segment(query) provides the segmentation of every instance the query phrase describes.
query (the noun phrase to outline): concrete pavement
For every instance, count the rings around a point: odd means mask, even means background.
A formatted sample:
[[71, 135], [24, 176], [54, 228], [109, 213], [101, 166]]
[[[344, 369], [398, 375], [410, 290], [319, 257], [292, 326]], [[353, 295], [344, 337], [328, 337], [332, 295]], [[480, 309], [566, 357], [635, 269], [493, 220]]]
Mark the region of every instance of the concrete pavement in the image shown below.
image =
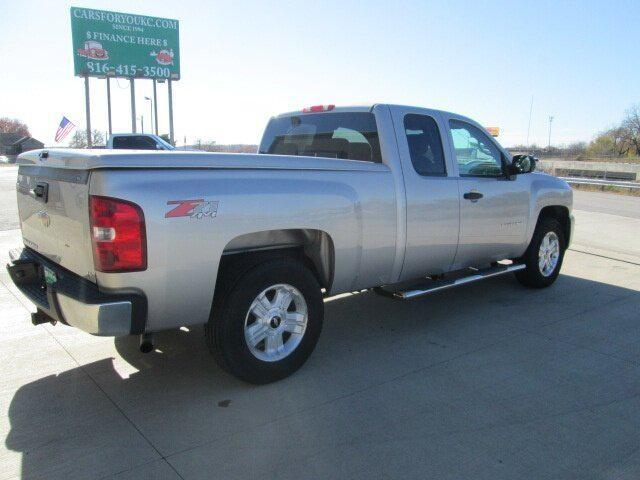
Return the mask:
[[15, 229], [19, 229], [19, 225], [15, 186], [16, 182], [17, 170], [17, 166], [0, 163], [0, 231]]
[[620, 195], [574, 190], [574, 214], [577, 226], [572, 248], [579, 251], [630, 262], [640, 265], [640, 239], [638, 235], [640, 231], [640, 197]]
[[[201, 327], [160, 333], [155, 353], [139, 354], [136, 338], [97, 338], [64, 326], [31, 326], [27, 310], [32, 306], [12, 287], [4, 270], [0, 274], [0, 360], [4, 366], [0, 380], [1, 428], [5, 441], [0, 451], [0, 480], [18, 478], [210, 479], [291, 478], [542, 479], [640, 479], [640, 265], [569, 250], [561, 276], [552, 288], [538, 291], [524, 289], [511, 277], [499, 278], [411, 302], [398, 302], [369, 293], [327, 299], [324, 331], [312, 358], [297, 374], [278, 383], [261, 387], [244, 384], [218, 370], [205, 348]], [[576, 238], [589, 246], [594, 233], [608, 230], [616, 240], [628, 229], [632, 240], [640, 235], [640, 220], [605, 213], [579, 210]], [[20, 243], [19, 230], [0, 231], [0, 258], [6, 261], [6, 250]], [[634, 245], [617, 244], [604, 246], [623, 253]]]
[[574, 209], [582, 211], [608, 214], [630, 218], [640, 219], [640, 197], [588, 191], [574, 190]]

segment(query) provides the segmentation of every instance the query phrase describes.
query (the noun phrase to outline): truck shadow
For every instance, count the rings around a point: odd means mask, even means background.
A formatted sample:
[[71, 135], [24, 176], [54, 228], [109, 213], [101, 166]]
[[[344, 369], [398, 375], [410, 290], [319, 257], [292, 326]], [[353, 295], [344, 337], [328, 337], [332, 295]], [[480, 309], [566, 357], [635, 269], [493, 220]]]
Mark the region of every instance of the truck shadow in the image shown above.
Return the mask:
[[[640, 325], [633, 321], [640, 307], [640, 291], [564, 275], [553, 288], [539, 291], [525, 290], [508, 277], [410, 302], [398, 302], [368, 293], [327, 300], [324, 331], [312, 357], [298, 373], [278, 383], [260, 387], [245, 384], [219, 370], [206, 348], [201, 327], [158, 334], [155, 353], [140, 354], [136, 337], [115, 338], [116, 358], [107, 357], [23, 385], [15, 392], [8, 410], [10, 428], [5, 441], [7, 449], [21, 454], [21, 469], [6, 473], [28, 478], [95, 478], [120, 472], [204, 445], [216, 445], [199, 468], [228, 467], [234, 456], [227, 444], [246, 449], [251, 442], [288, 445], [288, 455], [310, 455], [323, 449], [329, 458], [343, 441], [369, 435], [380, 421], [398, 419], [441, 399], [457, 401], [490, 388], [499, 396], [503, 363], [488, 363], [447, 373], [448, 366], [479, 350], [492, 351], [514, 344], [549, 355], [549, 362], [506, 349], [526, 367], [511, 371], [522, 376], [522, 384], [534, 385], [527, 393], [544, 397], [549, 385], [535, 383], [546, 374], [553, 378], [592, 363], [592, 358], [605, 359], [596, 378], [585, 379], [584, 389], [603, 381], [623, 365], [632, 365], [625, 357], [625, 345], [640, 341]], [[388, 391], [380, 386], [400, 384], [407, 378], [419, 383], [449, 375], [450, 381], [416, 395]], [[260, 454], [248, 461], [270, 468], [283, 462], [279, 454]], [[513, 422], [513, 408], [494, 413], [491, 421], [498, 424]], [[421, 442], [429, 426], [425, 418], [414, 441]], [[464, 412], [453, 411], [451, 422], [463, 420]], [[446, 433], [437, 429], [430, 433], [433, 442]], [[257, 440], [245, 434], [250, 431], [263, 433]], [[575, 390], [576, 399], [584, 403], [583, 391]], [[482, 420], [482, 414], [470, 421], [474, 426]], [[550, 406], [554, 401], [552, 390], [548, 400]], [[407, 411], [394, 400], [407, 404]]]

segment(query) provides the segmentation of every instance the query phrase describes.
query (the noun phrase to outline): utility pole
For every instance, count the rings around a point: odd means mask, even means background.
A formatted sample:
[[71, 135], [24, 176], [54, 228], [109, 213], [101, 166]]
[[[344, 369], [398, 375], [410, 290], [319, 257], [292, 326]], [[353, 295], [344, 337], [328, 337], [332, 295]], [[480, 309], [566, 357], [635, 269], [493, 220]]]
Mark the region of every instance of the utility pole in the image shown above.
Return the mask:
[[527, 137], [526, 144], [528, 148], [529, 146], [530, 133], [531, 123], [532, 114], [533, 102], [533, 93], [531, 97], [530, 109], [528, 126], [527, 133]]
[[551, 131], [552, 121], [554, 120], [554, 116], [549, 116], [549, 125], [548, 144], [548, 149], [550, 149], [551, 143]]

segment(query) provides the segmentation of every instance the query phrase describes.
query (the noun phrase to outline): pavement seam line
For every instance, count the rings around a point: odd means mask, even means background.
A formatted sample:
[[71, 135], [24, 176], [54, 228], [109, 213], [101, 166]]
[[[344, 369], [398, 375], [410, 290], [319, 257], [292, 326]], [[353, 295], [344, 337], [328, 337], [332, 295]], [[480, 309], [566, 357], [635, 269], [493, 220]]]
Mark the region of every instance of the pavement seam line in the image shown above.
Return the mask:
[[[138, 433], [144, 440], [159, 456], [163, 460], [167, 463], [180, 479], [183, 479], [179, 472], [168, 462], [166, 458], [150, 440], [114, 400], [85, 368], [73, 355], [56, 337], [49, 329], [45, 328], [45, 330], [53, 339], [67, 354], [78, 367], [91, 381], [98, 389], [120, 413], [126, 420]], [[130, 469], [138, 468], [140, 466], [135, 466]], [[140, 465], [144, 465], [150, 462], [146, 462]], [[122, 473], [123, 472], [119, 472], [115, 474]]]
[[99, 478], [98, 480], [102, 480], [111, 479], [125, 473], [130, 472], [136, 469], [151, 465], [159, 460], [163, 461], [163, 462], [168, 464], [171, 469], [182, 479], [184, 480], [182, 476], [177, 472], [175, 470], [172, 465], [168, 462], [166, 458], [156, 459], [148, 461], [136, 466], [129, 468], [124, 469], [112, 474], [108, 474]]
[[640, 263], [632, 262], [633, 261], [624, 260], [603, 255], [590, 252], [582, 250], [578, 250], [572, 247], [571, 247], [567, 249], [569, 250], [578, 253], [580, 253], [610, 260], [628, 264], [636, 266], [640, 266]]
[[17, 301], [28, 313], [31, 313], [27, 305], [24, 304], [24, 303], [16, 294], [4, 281], [0, 279], [0, 284], [2, 284], [5, 288]]
[[[75, 358], [65, 349], [83, 372], [87, 375], [94, 384], [112, 404], [129, 423], [148, 444], [158, 454], [162, 460], [166, 462], [179, 478], [184, 480], [180, 474], [167, 459], [134, 422], [117, 403], [102, 387], [92, 376], [89, 372], [87, 372], [83, 365], [79, 364]], [[131, 468], [130, 471], [146, 464], [146, 463]]]

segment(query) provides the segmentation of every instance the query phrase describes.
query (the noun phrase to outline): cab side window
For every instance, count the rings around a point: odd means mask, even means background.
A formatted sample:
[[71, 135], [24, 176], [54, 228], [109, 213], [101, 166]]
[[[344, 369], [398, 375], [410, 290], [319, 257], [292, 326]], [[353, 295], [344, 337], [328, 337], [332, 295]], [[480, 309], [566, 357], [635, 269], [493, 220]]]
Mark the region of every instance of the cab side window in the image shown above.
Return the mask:
[[404, 118], [404, 127], [412, 163], [416, 172], [423, 176], [446, 176], [446, 171], [443, 149], [438, 127], [434, 119], [430, 116], [415, 114], [407, 114]]
[[455, 154], [458, 165], [460, 176], [493, 177], [497, 177], [502, 175], [502, 154], [489, 137], [476, 127], [468, 123], [456, 120], [449, 120], [450, 132], [454, 146]]

